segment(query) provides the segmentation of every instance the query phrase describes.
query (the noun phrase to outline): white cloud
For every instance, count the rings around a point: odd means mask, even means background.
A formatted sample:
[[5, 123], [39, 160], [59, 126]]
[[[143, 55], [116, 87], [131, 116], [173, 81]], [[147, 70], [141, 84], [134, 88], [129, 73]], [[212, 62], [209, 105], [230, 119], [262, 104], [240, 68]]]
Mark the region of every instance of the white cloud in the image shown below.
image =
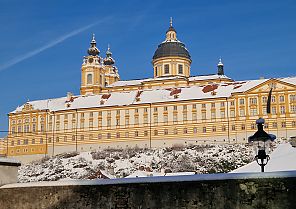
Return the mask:
[[107, 17], [88, 25], [77, 29], [72, 31], [71, 32], [60, 37], [48, 43], [41, 47], [28, 52], [23, 55], [17, 57], [1, 65], [0, 66], [0, 71], [2, 71], [19, 63], [36, 55], [58, 44], [80, 33], [98, 24], [102, 23], [108, 19], [110, 18], [108, 17]]

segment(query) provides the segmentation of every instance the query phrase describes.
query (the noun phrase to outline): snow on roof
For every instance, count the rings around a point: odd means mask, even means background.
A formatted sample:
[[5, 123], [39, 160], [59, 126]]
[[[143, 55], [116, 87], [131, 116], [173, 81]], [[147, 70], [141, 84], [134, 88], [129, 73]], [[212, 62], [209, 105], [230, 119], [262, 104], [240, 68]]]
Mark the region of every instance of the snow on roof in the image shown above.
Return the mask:
[[288, 77], [280, 79], [281, 81], [295, 85], [296, 85], [296, 76], [292, 77]]
[[237, 81], [232, 84], [235, 85], [233, 93], [242, 92], [244, 92], [257, 86], [265, 82], [270, 79], [260, 79], [256, 80], [252, 80], [242, 81]]
[[[33, 109], [54, 111], [71, 110], [86, 108], [90, 108], [114, 106], [125, 106], [135, 104], [144, 104], [160, 102], [180, 101], [221, 98], [228, 98], [234, 93], [244, 92], [257, 86], [267, 81], [269, 79], [258, 79], [260, 80], [237, 81], [216, 83], [205, 85], [196, 85], [187, 87], [173, 88], [160, 88], [140, 90], [123, 91], [119, 92], [103, 93], [96, 95], [88, 95], [72, 96], [69, 102], [66, 97], [45, 100], [31, 101], [26, 103], [33, 105]], [[22, 105], [10, 113], [20, 112], [25, 107]], [[281, 80], [285, 81], [294, 82], [296, 77], [283, 79]], [[143, 80], [132, 80], [135, 82], [143, 82], [149, 79], [145, 79]], [[169, 78], [157, 78], [160, 79], [175, 79], [179, 77], [171, 77]], [[133, 82], [131, 81], [119, 81], [114, 84], [120, 82], [124, 83]]]
[[209, 80], [220, 79], [228, 79], [233, 80], [225, 75], [211, 74], [213, 75], [205, 75], [195, 76], [189, 77], [189, 81], [205, 80]]
[[[296, 155], [296, 148], [292, 147], [290, 143], [284, 143], [286, 144], [281, 144], [272, 152], [270, 156], [270, 160], [265, 167], [265, 172], [288, 171], [296, 171], [296, 161], [295, 163]], [[260, 172], [261, 170], [260, 166], [258, 165], [256, 161], [254, 161], [233, 171], [230, 173], [239, 173]]]

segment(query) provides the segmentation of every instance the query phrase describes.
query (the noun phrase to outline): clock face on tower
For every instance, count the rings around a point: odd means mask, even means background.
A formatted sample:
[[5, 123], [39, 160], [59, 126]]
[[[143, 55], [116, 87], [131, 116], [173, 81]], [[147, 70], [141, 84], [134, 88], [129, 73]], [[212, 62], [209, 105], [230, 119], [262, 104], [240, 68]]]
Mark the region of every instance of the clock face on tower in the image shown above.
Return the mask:
[[90, 64], [91, 63], [93, 62], [93, 58], [89, 58], [88, 60]]

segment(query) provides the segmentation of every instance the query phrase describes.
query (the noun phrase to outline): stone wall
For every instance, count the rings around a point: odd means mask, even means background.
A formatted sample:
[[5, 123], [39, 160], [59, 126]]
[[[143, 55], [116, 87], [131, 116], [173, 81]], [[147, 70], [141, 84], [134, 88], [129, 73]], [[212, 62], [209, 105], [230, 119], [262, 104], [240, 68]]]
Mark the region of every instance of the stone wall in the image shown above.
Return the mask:
[[[21, 164], [20, 162], [15, 159], [9, 158], [0, 157], [0, 186], [6, 184], [16, 183], [18, 180], [18, 176], [17, 178], [18, 172], [18, 168]], [[1, 206], [0, 204], [0, 209], [2, 209]]]
[[172, 177], [158, 177], [127, 179], [103, 180], [90, 180], [42, 183], [17, 184], [7, 185], [0, 188], [0, 204], [1, 208], [10, 209], [112, 209], [120, 208], [129, 209], [150, 209], [159, 208], [170, 209], [174, 208], [183, 209], [255, 209], [289, 209], [296, 208], [296, 171], [294, 172], [285, 172], [246, 174], [214, 174]]

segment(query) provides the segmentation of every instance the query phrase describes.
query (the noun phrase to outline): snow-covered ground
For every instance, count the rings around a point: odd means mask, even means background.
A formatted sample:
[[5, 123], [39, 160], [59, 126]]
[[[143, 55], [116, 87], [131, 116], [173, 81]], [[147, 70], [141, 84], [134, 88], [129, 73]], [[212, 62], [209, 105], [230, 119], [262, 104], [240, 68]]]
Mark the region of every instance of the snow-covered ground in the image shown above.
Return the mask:
[[253, 149], [246, 144], [238, 144], [228, 145], [223, 145], [192, 146], [186, 147], [180, 145], [176, 145], [170, 148], [141, 149], [137, 148], [123, 150], [119, 149], [106, 150], [93, 152], [71, 153], [66, 153], [55, 156], [51, 158], [46, 158], [20, 167], [19, 174], [19, 182], [50, 181], [76, 179], [90, 179], [99, 178], [101, 173], [109, 177], [120, 178], [128, 176], [139, 170], [158, 173], [164, 172], [168, 173], [173, 172], [218, 173], [230, 171], [247, 164], [253, 160]]
[[[271, 153], [269, 161], [265, 167], [265, 172], [286, 171], [296, 171], [296, 160], [295, 162], [296, 156], [296, 148], [294, 147], [289, 143], [283, 143], [285, 144], [281, 144]], [[256, 161], [254, 161], [233, 171], [230, 173], [243, 173], [256, 172], [260, 172], [261, 170], [260, 166], [258, 165]]]

